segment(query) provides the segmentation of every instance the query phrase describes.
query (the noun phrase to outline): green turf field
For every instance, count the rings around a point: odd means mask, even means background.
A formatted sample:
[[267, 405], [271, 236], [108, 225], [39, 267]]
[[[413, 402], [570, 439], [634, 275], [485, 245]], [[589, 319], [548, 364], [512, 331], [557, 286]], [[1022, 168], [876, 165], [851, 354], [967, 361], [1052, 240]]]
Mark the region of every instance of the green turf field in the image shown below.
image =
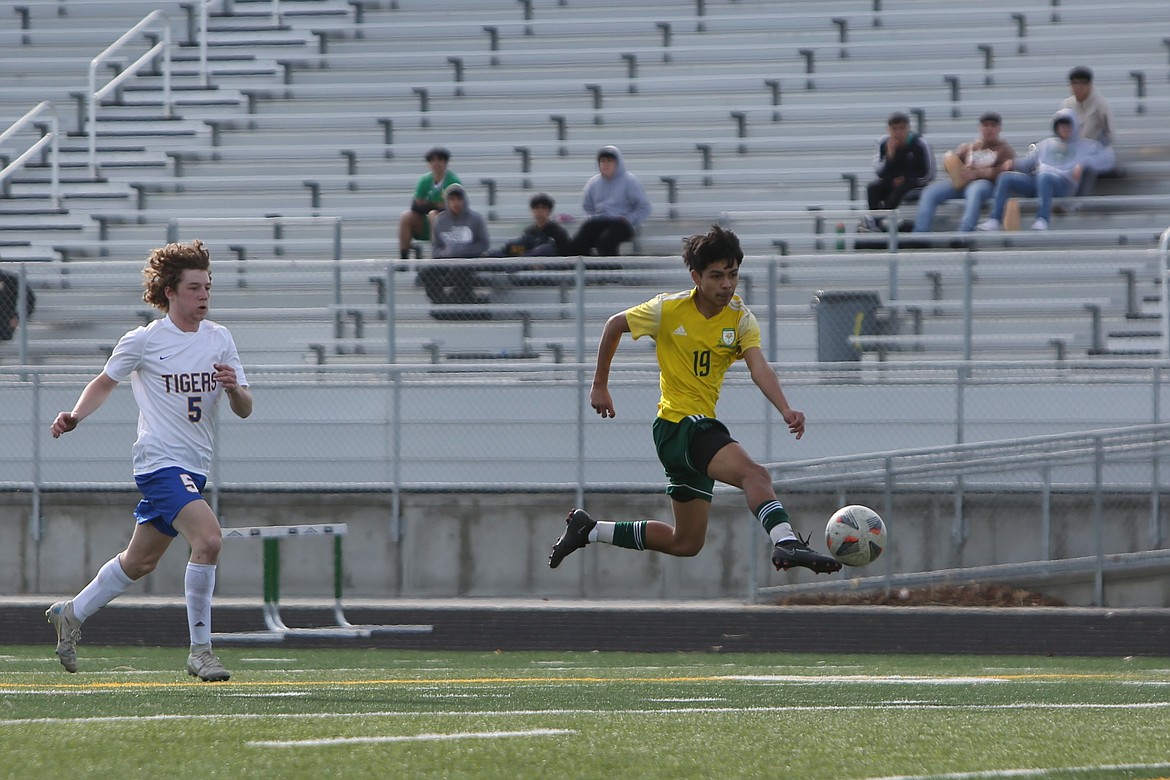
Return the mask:
[[1100, 659], [985, 657], [544, 653], [445, 653], [347, 649], [223, 648], [218, 652], [234, 676], [229, 683], [200, 683], [182, 672], [183, 650], [82, 646], [78, 675], [63, 673], [50, 647], [0, 647], [0, 776], [8, 778], [323, 778], [327, 777], [450, 778], [1000, 778], [1153, 778], [1170, 776], [1170, 658]]

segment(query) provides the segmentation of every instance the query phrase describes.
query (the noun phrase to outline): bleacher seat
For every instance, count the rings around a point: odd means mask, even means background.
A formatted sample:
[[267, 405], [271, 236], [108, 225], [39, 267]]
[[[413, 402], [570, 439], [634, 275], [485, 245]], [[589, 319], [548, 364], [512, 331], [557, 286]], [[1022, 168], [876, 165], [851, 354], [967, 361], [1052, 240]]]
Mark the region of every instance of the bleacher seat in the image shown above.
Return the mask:
[[[382, 5], [319, 0], [285, 0], [280, 21], [271, 18], [272, 4], [236, 0], [212, 17], [207, 37], [210, 84], [201, 83], [196, 3], [74, 0], [60, 5], [0, 3], [0, 17], [20, 22], [0, 28], [0, 63], [14, 78], [0, 101], [0, 131], [41, 99], [54, 101], [65, 134], [60, 151], [62, 206], [50, 203], [46, 157], [27, 162], [0, 193], [0, 258], [48, 262], [138, 257], [163, 240], [176, 217], [341, 216], [345, 259], [395, 256], [394, 226], [430, 145], [445, 145], [497, 243], [517, 233], [527, 220], [527, 198], [538, 189], [552, 193], [559, 212], [579, 216], [581, 186], [595, 170], [595, 149], [610, 142], [622, 148], [655, 207], [632, 247], [640, 254], [677, 255], [680, 237], [722, 219], [737, 227], [750, 254], [835, 252], [837, 222], [847, 223], [846, 255], [858, 247], [853, 228], [874, 145], [890, 109], [910, 110], [938, 153], [974, 135], [974, 118], [990, 107], [1004, 115], [1004, 134], [1019, 150], [1048, 134], [1048, 116], [1066, 95], [1065, 73], [1075, 63], [1094, 66], [1097, 87], [1112, 103], [1120, 129], [1116, 143], [1127, 177], [1099, 182], [1095, 196], [1054, 216], [1052, 234], [940, 239], [987, 253], [1023, 247], [1056, 251], [1080, 245], [1152, 246], [1170, 211], [1169, 150], [1161, 118], [1170, 102], [1163, 36], [1154, 28], [1161, 0], [1135, 0], [1109, 9], [1085, 0], [1000, 2], [949, 10], [918, 0], [880, 4], [855, 0], [826, 9], [816, 1], [697, 3], [585, 0], [537, 6], [506, 0], [408, 0]], [[147, 68], [98, 108], [98, 176], [90, 176], [84, 111], [88, 61], [156, 7], [166, 12], [171, 30], [175, 116], [164, 117], [161, 74]], [[274, 240], [268, 228], [228, 231], [221, 221], [200, 229], [233, 256], [268, 257]], [[327, 235], [281, 238], [282, 248], [317, 258], [328, 251]], [[0, 146], [8, 161], [38, 136], [39, 125]], [[1072, 348], [1108, 349], [1108, 336], [1079, 333]], [[344, 347], [349, 334], [312, 339], [290, 327], [289, 339]], [[150, 43], [149, 39], [102, 74], [107, 79]], [[528, 341], [559, 343], [561, 335], [534, 333]], [[944, 229], [953, 215], [944, 206], [938, 217]], [[297, 360], [320, 357], [298, 346]], [[759, 218], [727, 218], [750, 209]]]

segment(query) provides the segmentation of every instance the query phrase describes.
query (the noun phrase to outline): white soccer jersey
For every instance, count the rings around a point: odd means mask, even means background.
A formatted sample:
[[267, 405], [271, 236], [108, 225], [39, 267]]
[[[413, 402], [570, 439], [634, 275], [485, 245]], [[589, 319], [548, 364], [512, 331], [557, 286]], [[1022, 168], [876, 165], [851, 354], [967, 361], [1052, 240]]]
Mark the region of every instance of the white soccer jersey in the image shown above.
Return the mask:
[[146, 474], [174, 465], [207, 476], [211, 464], [215, 410], [223, 390], [214, 379], [216, 362], [234, 367], [240, 386], [248, 385], [233, 338], [227, 328], [207, 320], [201, 322], [198, 332], [190, 333], [179, 330], [167, 316], [127, 333], [120, 339], [104, 369], [106, 375], [118, 382], [130, 379], [139, 411], [137, 438], [132, 449], [134, 475]]

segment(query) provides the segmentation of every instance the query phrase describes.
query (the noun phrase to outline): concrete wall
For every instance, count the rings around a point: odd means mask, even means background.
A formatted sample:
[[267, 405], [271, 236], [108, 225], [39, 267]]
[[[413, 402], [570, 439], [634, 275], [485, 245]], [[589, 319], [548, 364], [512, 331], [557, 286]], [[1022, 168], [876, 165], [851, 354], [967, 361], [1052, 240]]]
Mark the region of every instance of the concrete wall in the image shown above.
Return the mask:
[[[346, 596], [360, 597], [465, 597], [733, 599], [746, 598], [753, 555], [763, 586], [812, 581], [810, 573], [778, 574], [769, 566], [769, 543], [736, 492], [716, 496], [704, 550], [693, 559], [679, 559], [599, 545], [575, 553], [556, 570], [547, 568], [548, 549], [559, 534], [573, 496], [550, 494], [516, 495], [406, 494], [402, 496], [402, 540], [393, 541], [390, 496], [361, 494], [247, 494], [223, 496], [219, 513], [224, 526], [347, 522], [350, 528], [344, 543]], [[26, 494], [0, 494], [0, 594], [72, 594], [85, 585], [100, 565], [123, 549], [130, 535], [136, 492], [48, 494], [42, 497], [42, 539], [35, 541], [29, 520], [31, 500]], [[890, 539], [886, 555], [860, 573], [880, 574], [1040, 559], [1039, 499], [1033, 494], [966, 495], [964, 506], [971, 534], [957, 559], [951, 550], [952, 500], [949, 495], [897, 496], [895, 516], [887, 517]], [[332, 595], [331, 548], [328, 540], [297, 540], [282, 542], [282, 596], [321, 597]], [[1090, 495], [1058, 495], [1053, 498], [1052, 555], [1057, 558], [1090, 555], [1095, 552]], [[1105, 553], [1145, 550], [1150, 505], [1147, 496], [1115, 496], [1105, 499]], [[248, 540], [226, 541], [217, 577], [217, 595], [253, 597], [261, 593], [261, 544]], [[588, 497], [588, 509], [601, 519], [668, 518], [668, 499], [658, 494], [603, 494]], [[1113, 578], [1106, 581], [1106, 599], [1109, 606], [1170, 607], [1170, 577]], [[822, 547], [823, 523], [840, 502], [836, 496], [801, 494], [783, 497], [798, 530], [812, 534], [814, 546]], [[132, 587], [138, 595], [181, 595], [186, 547], [181, 538], [174, 543], [154, 573]], [[1082, 606], [1092, 604], [1092, 581], [1088, 579], [1042, 588], [1045, 592]], [[882, 497], [854, 494], [848, 501], [882, 508]]]

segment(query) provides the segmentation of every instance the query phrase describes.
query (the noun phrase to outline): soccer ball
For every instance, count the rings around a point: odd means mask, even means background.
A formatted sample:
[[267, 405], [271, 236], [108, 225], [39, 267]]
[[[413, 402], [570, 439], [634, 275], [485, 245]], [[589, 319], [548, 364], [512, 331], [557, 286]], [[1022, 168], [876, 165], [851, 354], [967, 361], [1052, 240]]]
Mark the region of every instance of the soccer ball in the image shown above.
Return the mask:
[[843, 564], [850, 566], [864, 566], [878, 558], [886, 546], [887, 534], [885, 524], [879, 515], [870, 508], [860, 505], [850, 505], [837, 510], [829, 520], [826, 529], [826, 544], [831, 555]]

